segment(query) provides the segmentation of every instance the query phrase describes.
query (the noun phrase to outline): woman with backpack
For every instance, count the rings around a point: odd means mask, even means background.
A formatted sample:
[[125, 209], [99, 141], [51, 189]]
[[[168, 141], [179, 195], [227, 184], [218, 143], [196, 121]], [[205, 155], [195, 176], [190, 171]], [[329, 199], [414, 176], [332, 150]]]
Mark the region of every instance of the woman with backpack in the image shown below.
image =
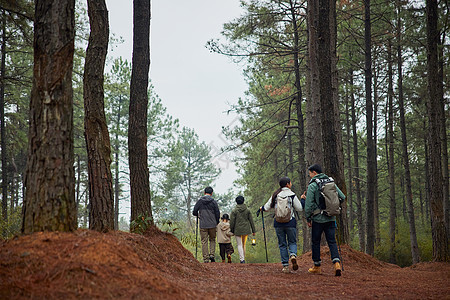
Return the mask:
[[264, 206], [260, 207], [260, 211], [268, 211], [272, 209], [275, 209], [274, 220], [274, 227], [277, 235], [283, 269], [282, 270], [283, 273], [289, 273], [289, 261], [291, 261], [293, 270], [298, 270], [297, 258], [297, 233], [296, 224], [297, 224], [294, 211], [303, 211], [303, 205], [291, 189], [292, 185], [291, 180], [287, 177], [281, 177], [279, 183], [280, 188], [275, 191]]
[[256, 231], [252, 215], [250, 211], [244, 203], [244, 196], [238, 196], [235, 200], [237, 204], [235, 208], [232, 210], [230, 218], [230, 231], [234, 234], [236, 238], [236, 242], [240, 259], [240, 263], [245, 263], [245, 248], [247, 239], [249, 234], [252, 233], [254, 237]]

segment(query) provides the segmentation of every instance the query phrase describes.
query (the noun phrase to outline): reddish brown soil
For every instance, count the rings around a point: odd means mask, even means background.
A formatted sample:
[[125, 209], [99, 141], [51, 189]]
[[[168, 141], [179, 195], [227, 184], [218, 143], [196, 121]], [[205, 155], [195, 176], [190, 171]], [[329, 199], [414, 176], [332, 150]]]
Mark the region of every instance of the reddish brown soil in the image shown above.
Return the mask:
[[[120, 232], [113, 232], [104, 234], [80, 229], [74, 233], [40, 233], [0, 242], [0, 299], [158, 299], [332, 299], [370, 299], [374, 298], [389, 299], [450, 299], [450, 263], [421, 263], [408, 268], [404, 268], [381, 262], [367, 255], [346, 247], [341, 248], [344, 259], [344, 271], [341, 277], [335, 277], [331, 263], [323, 263], [323, 275], [309, 275], [306, 270], [311, 266], [311, 252], [299, 257], [299, 270], [288, 274], [281, 273], [281, 264], [229, 264], [217, 263], [201, 264], [196, 261], [191, 253], [184, 249], [174, 236], [153, 229], [145, 236]], [[329, 253], [323, 251], [324, 258], [329, 258]]]

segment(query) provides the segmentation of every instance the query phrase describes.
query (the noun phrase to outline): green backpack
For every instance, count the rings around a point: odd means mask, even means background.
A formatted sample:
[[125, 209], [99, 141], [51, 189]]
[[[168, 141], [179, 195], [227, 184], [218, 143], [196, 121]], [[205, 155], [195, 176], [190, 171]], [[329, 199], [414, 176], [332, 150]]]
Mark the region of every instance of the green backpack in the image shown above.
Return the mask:
[[313, 215], [322, 214], [328, 216], [336, 216], [340, 214], [341, 210], [340, 204], [341, 202], [338, 195], [334, 179], [330, 177], [326, 179], [320, 179], [316, 178], [314, 181], [318, 186], [321, 194], [319, 198], [319, 204], [318, 202], [319, 209], [316, 209], [313, 213]]

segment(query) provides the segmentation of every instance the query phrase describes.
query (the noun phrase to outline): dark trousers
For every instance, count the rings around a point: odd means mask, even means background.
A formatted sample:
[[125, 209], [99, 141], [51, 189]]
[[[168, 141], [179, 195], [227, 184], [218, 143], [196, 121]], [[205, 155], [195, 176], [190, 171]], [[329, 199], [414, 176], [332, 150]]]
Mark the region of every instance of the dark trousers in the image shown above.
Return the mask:
[[340, 260], [335, 235], [336, 226], [335, 221], [328, 222], [324, 223], [319, 223], [312, 221], [312, 258], [316, 266], [321, 266], [320, 249], [320, 245], [322, 232], [324, 232], [330, 250], [331, 258], [333, 263], [341, 261]]
[[219, 243], [220, 255], [223, 261], [224, 259], [225, 261], [226, 255], [234, 253], [234, 249], [231, 243]]

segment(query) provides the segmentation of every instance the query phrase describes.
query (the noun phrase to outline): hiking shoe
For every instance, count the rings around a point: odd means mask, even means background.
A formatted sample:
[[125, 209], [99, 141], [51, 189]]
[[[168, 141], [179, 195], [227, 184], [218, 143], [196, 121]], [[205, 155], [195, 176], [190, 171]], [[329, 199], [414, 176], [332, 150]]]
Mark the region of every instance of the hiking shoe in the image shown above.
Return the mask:
[[229, 254], [227, 255], [228, 261], [228, 263], [231, 263], [231, 255]]
[[282, 272], [287, 274], [290, 273], [289, 266], [283, 266]]
[[210, 260], [211, 262], [215, 262], [215, 260], [214, 256], [210, 256]]
[[321, 274], [321, 267], [319, 266], [314, 265], [312, 268], [308, 269], [308, 272], [314, 274]]
[[298, 266], [296, 257], [295, 255], [291, 255], [290, 260], [291, 261], [293, 270], [298, 270]]
[[341, 276], [341, 267], [340, 262], [336, 262], [335, 264], [334, 262], [335, 272], [335, 276]]
[[245, 260], [241, 260], [240, 262], [241, 264], [245, 264]]
[[223, 258], [222, 263], [225, 263], [225, 259], [224, 260]]

